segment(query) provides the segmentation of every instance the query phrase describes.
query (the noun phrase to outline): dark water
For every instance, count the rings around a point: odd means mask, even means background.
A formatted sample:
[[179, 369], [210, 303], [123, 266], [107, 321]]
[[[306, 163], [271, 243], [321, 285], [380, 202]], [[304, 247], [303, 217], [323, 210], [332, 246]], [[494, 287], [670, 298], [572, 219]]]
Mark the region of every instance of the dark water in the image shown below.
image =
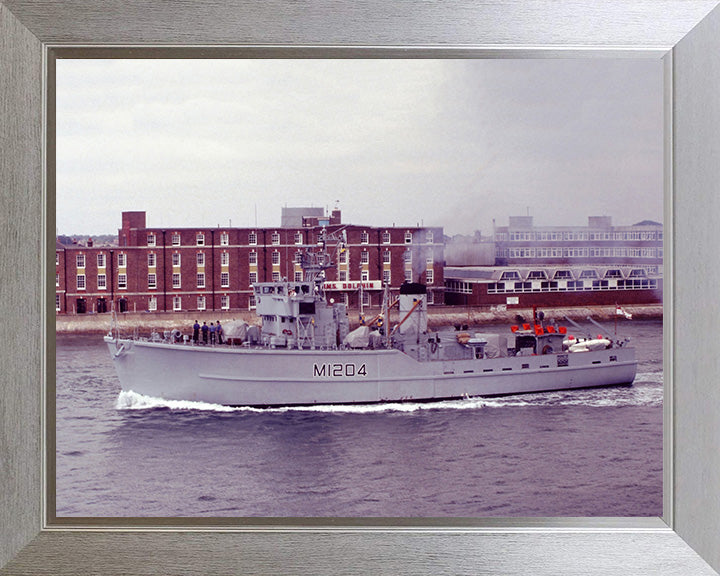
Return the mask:
[[165, 401], [121, 393], [110, 357], [100, 337], [57, 336], [57, 516], [67, 516], [285, 516], [500, 517], [527, 516], [661, 516], [662, 507], [662, 322], [632, 321], [623, 324], [623, 335], [630, 336], [638, 350], [638, 376], [634, 386], [434, 403], [276, 410], [232, 409], [214, 405]]

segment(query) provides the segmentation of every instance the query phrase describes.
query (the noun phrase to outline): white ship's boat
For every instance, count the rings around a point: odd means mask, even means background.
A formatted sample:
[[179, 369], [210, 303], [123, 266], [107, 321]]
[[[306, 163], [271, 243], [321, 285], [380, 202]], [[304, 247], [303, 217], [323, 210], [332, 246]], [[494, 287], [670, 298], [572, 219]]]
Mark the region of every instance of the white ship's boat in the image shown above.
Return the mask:
[[[390, 303], [388, 290], [381, 314], [351, 332], [345, 305], [326, 301], [323, 289], [325, 270], [333, 265], [323, 243], [321, 252], [307, 252], [303, 260], [304, 280], [299, 282], [278, 281], [254, 284], [257, 311], [262, 326], [241, 326], [239, 337], [231, 339], [232, 344], [200, 344], [177, 332], [143, 338], [125, 338], [113, 331], [105, 337], [123, 390], [171, 400], [189, 400], [235, 406], [276, 406], [423, 401], [479, 396], [492, 396], [633, 383], [637, 365], [634, 348], [603, 335], [580, 346], [570, 342], [563, 326], [538, 324], [515, 326], [508, 336], [452, 330], [428, 330], [426, 286], [416, 283], [403, 283], [398, 297]], [[390, 322], [390, 313], [398, 308], [396, 322]]]

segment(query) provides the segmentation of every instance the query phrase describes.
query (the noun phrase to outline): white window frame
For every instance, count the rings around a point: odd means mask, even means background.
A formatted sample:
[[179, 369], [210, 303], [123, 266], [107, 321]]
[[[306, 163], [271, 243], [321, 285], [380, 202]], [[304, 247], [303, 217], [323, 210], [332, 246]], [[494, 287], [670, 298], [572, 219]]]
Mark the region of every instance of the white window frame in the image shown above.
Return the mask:
[[280, 265], [280, 252], [278, 251], [273, 251], [271, 257], [271, 261], [274, 266]]
[[76, 268], [85, 268], [86, 264], [85, 254], [76, 254]]
[[361, 264], [369, 264], [369, 251], [365, 250], [364, 249], [361, 253], [361, 258], [360, 260]]
[[197, 309], [198, 311], [202, 311], [206, 310], [206, 300], [205, 296], [199, 296], [198, 295], [196, 305], [197, 303]]
[[276, 231], [271, 234], [271, 245], [276, 246], [280, 245], [280, 234]]
[[411, 244], [412, 242], [413, 236], [412, 232], [407, 231], [404, 235], [404, 243], [407, 244]]
[[106, 256], [104, 253], [101, 253], [97, 254], [97, 266], [98, 268], [102, 268], [106, 267]]
[[205, 253], [203, 252], [198, 252], [196, 255], [196, 262], [198, 267], [204, 267], [205, 265]]
[[259, 254], [255, 251], [252, 251], [248, 253], [248, 261], [250, 265], [257, 265], [257, 254]]
[[205, 244], [205, 237], [204, 233], [199, 232], [201, 233], [196, 233], [196, 245], [199, 246], [204, 246]]
[[179, 273], [173, 273], [172, 276], [172, 287], [175, 289], [181, 288], [182, 283], [181, 282], [181, 274]]
[[367, 231], [362, 231], [360, 237], [360, 243], [363, 244], [369, 244], [369, 235]]
[[148, 310], [152, 312], [157, 311], [157, 298], [154, 296], [150, 296], [148, 300]]
[[382, 234], [382, 244], [390, 244], [391, 242], [391, 235], [389, 231], [384, 231]]
[[222, 232], [220, 236], [220, 245], [223, 246], [228, 246], [229, 244], [229, 234], [225, 232]]
[[197, 288], [205, 288], [205, 274], [204, 272], [200, 272], [196, 274], [197, 284]]
[[118, 279], [118, 289], [121, 290], [126, 290], [127, 288], [127, 274], [125, 273], [119, 273], [117, 277]]
[[229, 266], [229, 253], [227, 252], [222, 252], [221, 255], [221, 266]]
[[250, 232], [248, 238], [248, 244], [251, 245], [257, 245], [257, 233], [255, 232]]
[[76, 277], [76, 286], [78, 291], [82, 290], [86, 290], [86, 275], [84, 274], [77, 274]]
[[127, 254], [125, 253], [119, 253], [118, 256], [118, 268], [127, 267]]
[[390, 284], [391, 284], [391, 271], [388, 269], [384, 269], [382, 275], [383, 279], [383, 283]]
[[180, 267], [181, 265], [181, 254], [177, 252], [174, 252], [171, 257], [171, 262], [173, 267]]
[[390, 264], [391, 262], [391, 253], [388, 249], [383, 252], [382, 258], [383, 260], [383, 264]]
[[107, 288], [107, 275], [103, 273], [97, 275], [97, 286], [98, 290], [106, 290]]
[[148, 289], [156, 289], [157, 287], [157, 274], [155, 273], [148, 273]]
[[180, 246], [181, 244], [181, 237], [179, 233], [173, 233], [171, 237], [171, 242], [172, 246]]
[[60, 294], [56, 294], [55, 297], [55, 308], [56, 312], [60, 312], [61, 310]]
[[227, 272], [221, 272], [221, 287], [229, 287], [230, 285], [230, 280], [229, 273]]
[[303, 237], [302, 232], [298, 231], [295, 233], [294, 239], [296, 245], [302, 245], [303, 243]]
[[228, 295], [221, 295], [220, 298], [220, 306], [222, 310], [229, 310], [230, 306], [229, 307], [229, 302], [230, 300]]
[[155, 253], [151, 252], [149, 253], [148, 254], [148, 268], [151, 268], [156, 267], [157, 263], [157, 256]]
[[173, 311], [182, 311], [182, 297], [180, 296], [173, 296]]
[[148, 234], [147, 237], [147, 246], [151, 246], [152, 247], [156, 246], [156, 236], [153, 234]]
[[252, 284], [257, 283], [258, 281], [258, 273], [254, 271], [253, 271], [249, 273], [249, 283]]
[[272, 280], [273, 282], [277, 282], [281, 281], [281, 277], [280, 272], [276, 271], [273, 271], [272, 274]]

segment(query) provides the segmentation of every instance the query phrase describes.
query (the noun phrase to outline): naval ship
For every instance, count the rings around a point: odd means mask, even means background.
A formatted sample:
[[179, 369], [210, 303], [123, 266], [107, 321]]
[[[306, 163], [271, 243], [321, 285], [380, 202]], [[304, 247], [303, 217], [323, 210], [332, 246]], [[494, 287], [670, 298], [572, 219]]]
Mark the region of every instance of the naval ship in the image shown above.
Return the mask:
[[[229, 343], [208, 345], [197, 343], [177, 330], [145, 337], [122, 337], [116, 325], [105, 338], [123, 390], [157, 398], [204, 402], [232, 406], [264, 407], [444, 400], [478, 396], [495, 396], [592, 387], [632, 384], [637, 368], [634, 348], [625, 340], [614, 340], [607, 335], [577, 339], [568, 334], [566, 327], [545, 323], [542, 318], [512, 326], [507, 336], [449, 328], [445, 330], [429, 330], [426, 286], [415, 281], [401, 284], [398, 295], [392, 297], [387, 285], [381, 312], [351, 332], [347, 306], [327, 299], [323, 286], [327, 273], [344, 247], [344, 240], [323, 233], [317, 247], [306, 249], [302, 257], [303, 281], [260, 282], [253, 285], [260, 325], [230, 324], [224, 329]], [[332, 252], [327, 245], [336, 239]]]

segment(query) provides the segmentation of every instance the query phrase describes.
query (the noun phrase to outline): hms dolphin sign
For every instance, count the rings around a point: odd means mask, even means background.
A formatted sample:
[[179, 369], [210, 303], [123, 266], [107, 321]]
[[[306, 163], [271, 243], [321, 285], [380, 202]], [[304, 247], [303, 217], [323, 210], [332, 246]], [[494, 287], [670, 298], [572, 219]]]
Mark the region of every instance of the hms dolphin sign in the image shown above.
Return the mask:
[[362, 282], [358, 281], [353, 282], [347, 281], [349, 282], [324, 282], [324, 289], [338, 291], [346, 290], [351, 291], [357, 290], [361, 288], [365, 290], [382, 290], [382, 283], [378, 280], [371, 281]]

